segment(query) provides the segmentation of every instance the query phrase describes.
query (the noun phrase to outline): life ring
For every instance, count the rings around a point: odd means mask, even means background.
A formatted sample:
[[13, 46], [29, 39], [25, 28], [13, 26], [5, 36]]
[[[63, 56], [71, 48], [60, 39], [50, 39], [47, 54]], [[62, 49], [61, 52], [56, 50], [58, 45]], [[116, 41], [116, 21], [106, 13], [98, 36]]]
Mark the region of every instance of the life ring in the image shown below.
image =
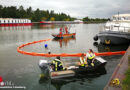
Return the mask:
[[110, 47], [106, 47], [105, 50], [108, 50], [106, 51], [110, 52]]
[[110, 85], [113, 86], [119, 86], [120, 84], [120, 80], [117, 78], [115, 78], [111, 80]]
[[109, 40], [105, 40], [105, 44], [110, 44], [112, 42]]

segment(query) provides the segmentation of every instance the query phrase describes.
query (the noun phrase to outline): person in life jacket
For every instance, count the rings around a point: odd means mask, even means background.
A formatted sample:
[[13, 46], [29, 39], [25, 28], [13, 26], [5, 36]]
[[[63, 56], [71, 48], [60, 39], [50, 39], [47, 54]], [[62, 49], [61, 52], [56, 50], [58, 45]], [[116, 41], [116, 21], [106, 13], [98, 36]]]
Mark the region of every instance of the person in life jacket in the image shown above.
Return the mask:
[[89, 65], [94, 66], [95, 55], [92, 49], [89, 49], [89, 50], [86, 55], [86, 60], [88, 64]]
[[83, 52], [80, 58], [80, 65], [79, 63], [80, 67], [86, 67], [87, 66], [87, 62], [85, 58], [84, 54]]
[[65, 30], [66, 34], [68, 34], [68, 29], [66, 25]]
[[55, 58], [52, 62], [53, 67], [53, 71], [57, 71], [64, 70], [62, 61], [61, 61], [59, 56], [57, 56], [56, 59]]
[[59, 34], [62, 38], [63, 31], [62, 28], [60, 28]]

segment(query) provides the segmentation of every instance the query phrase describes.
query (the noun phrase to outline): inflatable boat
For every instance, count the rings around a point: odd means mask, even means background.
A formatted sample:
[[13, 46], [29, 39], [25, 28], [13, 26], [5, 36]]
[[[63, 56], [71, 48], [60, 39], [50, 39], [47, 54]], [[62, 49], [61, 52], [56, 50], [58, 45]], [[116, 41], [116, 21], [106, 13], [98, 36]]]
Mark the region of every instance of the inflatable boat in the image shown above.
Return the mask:
[[51, 67], [50, 66], [50, 62], [49, 64], [48, 60], [40, 60], [39, 62], [39, 66], [42, 72], [46, 73], [48, 74], [44, 74], [44, 76], [48, 76], [52, 79], [56, 79], [61, 78], [71, 77], [79, 74], [86, 73], [90, 73], [91, 71], [91, 73], [96, 71], [102, 68], [104, 68], [104, 67], [106, 64], [107, 63], [105, 59], [104, 61], [104, 59], [100, 57], [96, 57], [95, 61], [94, 62], [94, 66], [88, 65], [90, 66], [85, 67], [81, 67], [77, 65], [73, 66], [66, 67], [67, 69], [66, 70], [58, 71], [52, 71]]

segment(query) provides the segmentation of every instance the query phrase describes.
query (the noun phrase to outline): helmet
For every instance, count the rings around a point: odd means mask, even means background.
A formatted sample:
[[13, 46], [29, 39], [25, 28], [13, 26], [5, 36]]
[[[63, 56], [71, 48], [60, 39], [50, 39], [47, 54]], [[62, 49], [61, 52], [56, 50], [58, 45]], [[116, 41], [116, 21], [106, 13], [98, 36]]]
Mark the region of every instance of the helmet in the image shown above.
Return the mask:
[[93, 50], [92, 49], [88, 49], [90, 50], [88, 51], [93, 53]]
[[84, 53], [83, 54], [82, 52], [81, 57], [84, 57]]
[[60, 60], [60, 56], [58, 56], [55, 58]]

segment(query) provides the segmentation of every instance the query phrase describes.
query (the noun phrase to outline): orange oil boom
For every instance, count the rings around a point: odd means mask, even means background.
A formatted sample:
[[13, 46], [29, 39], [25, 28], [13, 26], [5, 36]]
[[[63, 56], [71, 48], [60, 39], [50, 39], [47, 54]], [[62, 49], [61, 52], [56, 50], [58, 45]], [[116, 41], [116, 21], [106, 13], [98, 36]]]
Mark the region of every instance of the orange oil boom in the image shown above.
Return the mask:
[[[22, 48], [29, 45], [37, 43], [44, 42], [52, 40], [53, 39], [44, 39], [46, 40], [42, 40], [30, 42], [22, 45], [17, 48], [17, 51], [22, 54], [36, 56], [50, 57], [62, 56], [60, 57], [79, 57], [83, 54], [82, 53], [78, 53], [72, 54], [67, 53], [55, 54], [41, 53], [33, 52], [29, 52], [21, 50], [21, 48]], [[121, 55], [125, 54], [125, 51], [119, 51], [117, 52], [108, 52], [96, 53], [95, 51], [95, 55], [98, 56], [104, 56], [117, 55]]]

